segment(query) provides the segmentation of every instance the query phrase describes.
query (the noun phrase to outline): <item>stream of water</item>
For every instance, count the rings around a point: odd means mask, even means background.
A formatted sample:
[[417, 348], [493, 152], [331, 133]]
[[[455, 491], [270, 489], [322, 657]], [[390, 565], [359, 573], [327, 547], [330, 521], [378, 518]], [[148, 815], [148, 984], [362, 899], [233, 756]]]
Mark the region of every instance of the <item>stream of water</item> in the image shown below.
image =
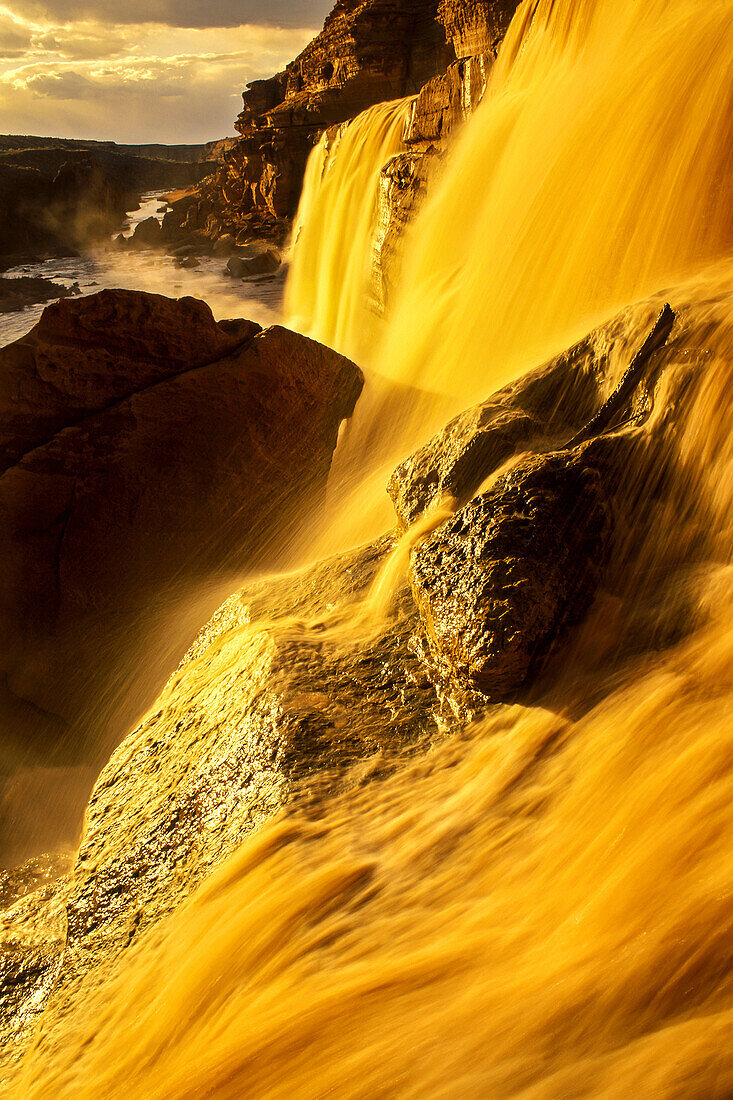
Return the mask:
[[[207, 301], [217, 319], [245, 317], [266, 326], [280, 321], [284, 286], [284, 272], [274, 277], [236, 281], [225, 275], [226, 259], [203, 256], [198, 267], [187, 269], [176, 267], [173, 257], [152, 249], [122, 251], [101, 247], [78, 256], [49, 259], [39, 263], [24, 264], [3, 272], [5, 277], [42, 277], [70, 288], [77, 283], [82, 294], [91, 294], [107, 288], [118, 288], [159, 293], [172, 297], [193, 296]], [[48, 303], [40, 303], [12, 313], [0, 314], [0, 347], [26, 334], [34, 325]], [[138, 224], [150, 217], [163, 218], [164, 192], [149, 192], [142, 196], [139, 208], [129, 212], [119, 231], [129, 238]]]

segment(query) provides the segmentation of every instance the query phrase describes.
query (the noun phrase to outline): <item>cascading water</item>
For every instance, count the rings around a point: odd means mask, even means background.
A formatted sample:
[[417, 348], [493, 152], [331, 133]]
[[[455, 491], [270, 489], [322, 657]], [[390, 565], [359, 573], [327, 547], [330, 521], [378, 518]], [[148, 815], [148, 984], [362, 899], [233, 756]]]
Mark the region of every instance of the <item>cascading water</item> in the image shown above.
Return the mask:
[[[655, 416], [674, 412], [671, 496], [652, 502], [633, 554], [615, 561], [616, 588], [593, 610], [543, 707], [503, 706], [385, 779], [339, 795], [322, 794], [314, 811], [264, 826], [181, 907], [123, 954], [106, 980], [57, 1010], [54, 1036], [27, 1059], [14, 1095], [23, 1098], [314, 1096], [547, 1097], [592, 1096], [723, 1097], [733, 1094], [733, 798], [733, 633], [731, 629], [733, 278], [730, 202], [733, 7], [728, 0], [525, 0], [500, 53], [488, 99], [470, 124], [443, 181], [417, 225], [397, 312], [389, 325], [381, 361], [394, 377], [450, 391], [457, 405], [479, 397], [580, 332], [601, 314], [627, 305], [628, 335], [617, 340], [618, 365], [628, 360], [641, 316], [634, 300], [663, 289], [679, 313], [679, 326], [663, 361], [670, 376], [689, 383], [661, 385]], [[311, 276], [322, 281], [329, 264], [321, 227]], [[653, 620], [666, 643], [645, 644]], [[340, 240], [333, 240], [335, 271], [341, 263]]]
[[688, 275], [703, 264], [729, 254], [733, 243], [730, 179], [733, 172], [733, 6], [726, 0], [655, 0], [651, 2], [588, 0], [536, 0], [521, 5], [505, 39], [481, 107], [463, 134], [432, 199], [411, 236], [412, 248], [403, 267], [399, 298], [377, 361], [379, 370], [400, 381], [448, 393], [463, 407], [570, 343], [615, 309]]
[[372, 327], [367, 297], [380, 169], [400, 149], [412, 102], [409, 97], [372, 107], [334, 134], [327, 130], [309, 159], [302, 197], [293, 232], [293, 255], [286, 291], [285, 310], [289, 325], [359, 360], [365, 348], [364, 331]]

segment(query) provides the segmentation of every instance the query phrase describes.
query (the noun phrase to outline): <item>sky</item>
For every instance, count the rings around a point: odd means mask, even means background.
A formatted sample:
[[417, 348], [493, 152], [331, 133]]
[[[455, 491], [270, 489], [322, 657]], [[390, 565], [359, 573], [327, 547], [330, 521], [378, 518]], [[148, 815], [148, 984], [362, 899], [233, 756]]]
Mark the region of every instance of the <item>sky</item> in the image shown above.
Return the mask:
[[172, 144], [207, 141], [234, 134], [233, 123], [241, 108], [241, 93], [249, 81], [274, 74], [294, 58], [320, 28], [334, 0], [11, 0], [0, 2], [0, 133], [112, 140], [124, 143], [160, 142]]

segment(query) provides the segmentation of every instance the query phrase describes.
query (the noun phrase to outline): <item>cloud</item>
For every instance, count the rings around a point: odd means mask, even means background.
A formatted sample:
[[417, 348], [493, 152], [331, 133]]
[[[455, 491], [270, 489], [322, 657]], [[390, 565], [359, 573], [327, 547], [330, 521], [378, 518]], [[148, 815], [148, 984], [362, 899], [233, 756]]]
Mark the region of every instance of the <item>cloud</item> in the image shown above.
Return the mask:
[[200, 29], [139, 25], [102, 27], [99, 23], [79, 23], [70, 27], [33, 25], [31, 45], [20, 60], [0, 60], [0, 132], [109, 139], [132, 143], [155, 141], [175, 143], [210, 140], [233, 133], [233, 122], [241, 107], [241, 93], [247, 82], [276, 73], [305, 46], [313, 32], [253, 26]]
[[233, 133], [233, 122], [241, 107], [240, 93], [248, 82], [277, 73], [292, 60], [315, 34], [333, 0], [4, 0], [0, 0], [0, 132], [111, 139], [127, 142], [205, 140]]
[[333, 4], [331, 0], [121, 0], [15, 0], [9, 0], [8, 7], [19, 16], [32, 20], [60, 23], [90, 20], [113, 24], [132, 24], [155, 23], [173, 27], [192, 28], [236, 27], [246, 24], [288, 28], [319, 27]]
[[120, 28], [99, 28], [97, 24], [87, 25], [83, 24], [75, 28], [55, 27], [42, 33], [31, 33], [28, 45], [30, 53], [51, 54], [66, 59], [90, 59], [104, 57], [112, 57], [128, 52], [131, 48], [128, 35]]
[[14, 19], [8, 14], [0, 12], [0, 58], [10, 58], [21, 56], [29, 47], [31, 43], [31, 33], [26, 25]]

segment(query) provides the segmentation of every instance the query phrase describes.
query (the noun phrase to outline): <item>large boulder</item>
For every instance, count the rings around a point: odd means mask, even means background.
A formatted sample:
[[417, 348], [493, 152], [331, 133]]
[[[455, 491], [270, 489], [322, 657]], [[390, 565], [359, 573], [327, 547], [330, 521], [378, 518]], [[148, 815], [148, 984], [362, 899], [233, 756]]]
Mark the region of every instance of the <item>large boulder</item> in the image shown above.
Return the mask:
[[[639, 307], [633, 317], [627, 311], [596, 329], [545, 364], [530, 371], [452, 419], [437, 435], [408, 457], [394, 470], [387, 487], [401, 525], [407, 528], [439, 498], [450, 495], [462, 506], [479, 491], [482, 482], [519, 452], [547, 452], [563, 448], [592, 417], [618, 379], [618, 348], [629, 329], [643, 334], [660, 310], [656, 299]], [[641, 413], [649, 404], [648, 387], [642, 377], [625, 405], [628, 417]]]
[[[411, 554], [410, 579], [428, 641], [426, 656], [439, 680], [496, 698], [505, 698], [530, 682], [571, 625], [586, 616], [603, 577], [619, 517], [640, 535], [644, 519], [634, 516], [641, 484], [647, 497], [664, 475], [666, 459], [661, 419], [651, 420], [658, 351], [665, 345], [675, 322], [675, 312], [654, 302], [638, 308], [631, 331], [641, 335], [631, 366], [619, 376], [621, 360], [614, 345], [620, 332], [631, 329], [629, 313], [614, 319], [538, 370], [532, 371], [450, 422], [434, 439], [400, 465], [388, 487], [403, 527], [409, 526], [439, 503], [455, 506], [455, 514], [415, 546]], [[657, 318], [642, 344], [640, 339], [657, 312]]]
[[252, 257], [232, 256], [226, 266], [225, 273], [233, 278], [245, 278], [254, 276], [274, 274], [281, 265], [281, 259], [279, 253], [273, 249], [267, 249]]
[[521, 687], [536, 664], [571, 622], [580, 620], [590, 606], [608, 557], [613, 523], [610, 496], [600, 471], [578, 454], [558, 453], [524, 461], [498, 480], [492, 489], [476, 497], [422, 544], [411, 557], [411, 577], [413, 590], [430, 642], [453, 676], [493, 697], [502, 697]]
[[157, 218], [152, 216], [136, 224], [130, 243], [134, 248], [155, 248], [162, 247], [164, 240], [164, 236], [161, 223]]
[[[363, 382], [358, 368], [330, 350], [277, 326], [264, 331], [249, 321], [216, 323], [204, 303], [124, 291], [106, 291], [92, 297], [52, 305], [29, 336], [0, 351], [0, 607], [4, 628], [0, 651], [6, 708], [12, 708], [17, 752], [27, 747], [18, 710], [26, 707], [31, 728], [42, 713], [46, 731], [61, 722], [77, 731], [79, 716], [120, 671], [121, 656], [130, 650], [139, 659], [167, 613], [165, 594], [188, 584], [189, 600], [206, 579], [254, 565], [264, 544], [285, 546], [297, 520], [296, 509], [315, 505], [322, 493], [341, 421], [351, 414]], [[145, 672], [156, 664], [153, 654], [137, 674], [136, 708], [143, 702]], [[94, 731], [102, 752], [116, 739], [109, 729]]]

